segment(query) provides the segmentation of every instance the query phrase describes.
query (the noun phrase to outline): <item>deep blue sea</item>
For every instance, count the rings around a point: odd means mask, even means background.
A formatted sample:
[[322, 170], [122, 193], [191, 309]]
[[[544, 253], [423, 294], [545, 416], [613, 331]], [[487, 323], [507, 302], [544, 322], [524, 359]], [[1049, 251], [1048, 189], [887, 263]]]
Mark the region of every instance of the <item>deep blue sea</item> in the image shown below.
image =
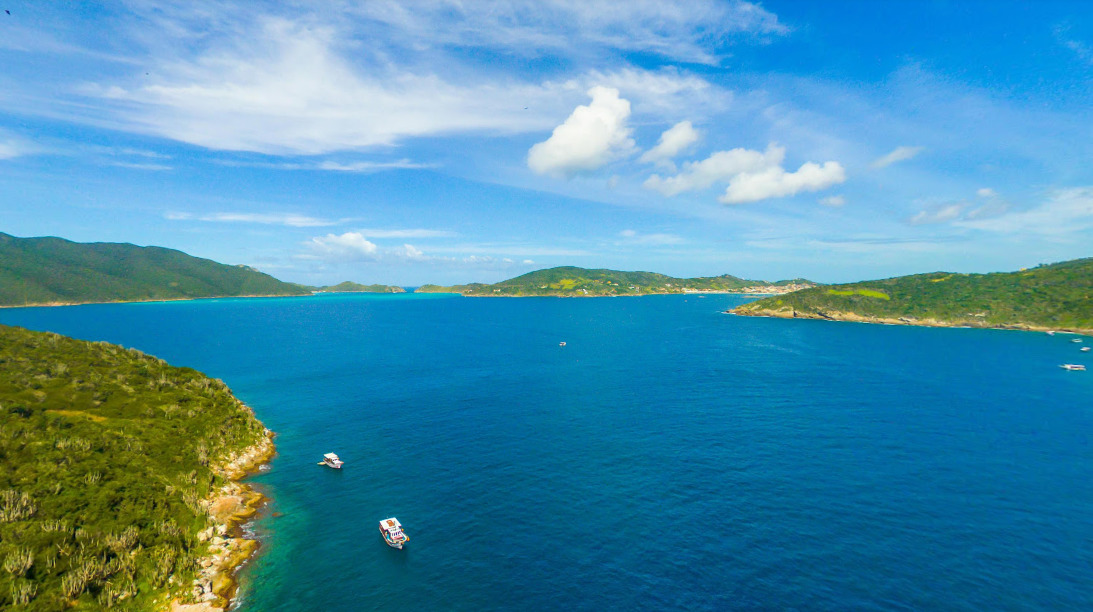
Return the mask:
[[[0, 310], [1, 323], [120, 343], [224, 379], [277, 435], [279, 453], [270, 470], [252, 478], [273, 499], [255, 528], [263, 550], [243, 571], [239, 608], [247, 612], [391, 610], [1089, 610], [1093, 601], [1093, 372], [1065, 372], [1059, 363], [1093, 363], [1066, 335], [985, 330], [939, 329], [737, 317], [721, 313], [747, 298], [726, 295], [577, 299], [479, 299], [442, 295], [334, 295], [308, 298], [243, 299]], [[411, 539], [403, 551], [387, 548], [376, 527], [387, 516], [399, 517]], [[331, 450], [347, 461], [341, 472], [315, 465]]]

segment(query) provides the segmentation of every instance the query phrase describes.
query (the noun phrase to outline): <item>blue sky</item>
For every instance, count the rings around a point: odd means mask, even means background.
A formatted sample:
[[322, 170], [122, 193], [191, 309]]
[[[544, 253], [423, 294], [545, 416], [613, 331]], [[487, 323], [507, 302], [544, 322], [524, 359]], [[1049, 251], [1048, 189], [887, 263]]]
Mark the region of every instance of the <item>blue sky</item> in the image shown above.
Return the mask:
[[408, 285], [499, 280], [555, 264], [649, 271], [681, 276], [734, 275], [771, 280], [802, 276], [831, 283], [937, 270], [987, 272], [1093, 255], [1093, 4], [1082, 2], [604, 2], [573, 0], [525, 2], [187, 2], [132, 1], [101, 4], [9, 2], [0, 27], [0, 232], [165, 246], [219, 261], [251, 265], [285, 280], [321, 284], [348, 280]]

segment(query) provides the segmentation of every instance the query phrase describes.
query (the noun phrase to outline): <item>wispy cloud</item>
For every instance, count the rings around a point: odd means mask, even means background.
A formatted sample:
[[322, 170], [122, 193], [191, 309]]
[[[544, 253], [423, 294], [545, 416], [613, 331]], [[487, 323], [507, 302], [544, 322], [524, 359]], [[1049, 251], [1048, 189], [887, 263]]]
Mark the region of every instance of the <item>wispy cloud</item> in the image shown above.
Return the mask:
[[117, 161], [109, 162], [109, 165], [125, 168], [150, 171], [165, 171], [174, 170], [173, 166], [163, 164]]
[[184, 212], [169, 212], [164, 216], [170, 220], [193, 220], [207, 222], [234, 223], [252, 223], [257, 224], [280, 225], [292, 227], [316, 227], [337, 225], [348, 220], [331, 220], [290, 213], [254, 213], [226, 212], [197, 215]]
[[679, 61], [717, 64], [724, 52], [722, 46], [742, 37], [777, 36], [787, 33], [788, 29], [775, 15], [754, 3], [739, 1], [695, 0], [685, 3], [637, 2], [623, 3], [519, 0], [515, 1], [485, 0], [463, 3], [433, 1], [407, 4], [391, 0], [361, 3], [356, 9], [405, 36], [407, 46], [430, 49], [440, 46], [483, 47], [502, 49], [514, 54], [538, 56], [547, 51], [552, 55], [567, 56], [594, 53], [596, 49], [617, 49], [655, 54]]
[[619, 235], [623, 244], [650, 246], [658, 246], [677, 245], [686, 242], [682, 237], [675, 234], [665, 233], [641, 233], [631, 229], [620, 231]]
[[912, 159], [923, 151], [925, 147], [917, 146], [900, 146], [887, 154], [876, 159], [871, 163], [871, 167], [878, 169], [887, 167], [895, 163]]
[[418, 229], [360, 229], [359, 233], [370, 238], [378, 239], [393, 238], [403, 239], [406, 238], [435, 238], [452, 237], [458, 235], [454, 232], [446, 230], [437, 230], [416, 228]]
[[842, 207], [846, 202], [845, 197], [841, 195], [835, 195], [820, 199], [819, 203], [825, 206], [834, 207]]
[[1093, 186], [1054, 190], [1044, 202], [1030, 209], [1010, 212], [1006, 214], [994, 215], [989, 218], [970, 216], [960, 221], [959, 225], [980, 230], [1010, 234], [1022, 234], [1059, 237], [1086, 232], [1093, 227]]
[[436, 167], [435, 164], [416, 163], [407, 159], [397, 160], [398, 161], [388, 162], [360, 161], [356, 162], [342, 163], [331, 161], [326, 161], [319, 163], [314, 167], [318, 169], [335, 171], [368, 173], [392, 169], [416, 169]]

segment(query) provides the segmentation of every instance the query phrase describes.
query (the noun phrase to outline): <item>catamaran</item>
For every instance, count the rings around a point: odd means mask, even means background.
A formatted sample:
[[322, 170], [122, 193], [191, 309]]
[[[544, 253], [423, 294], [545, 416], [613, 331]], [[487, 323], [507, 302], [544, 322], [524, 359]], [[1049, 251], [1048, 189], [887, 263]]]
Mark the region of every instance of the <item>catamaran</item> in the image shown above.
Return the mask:
[[318, 465], [325, 465], [332, 468], [336, 469], [340, 469], [344, 463], [335, 453], [326, 453], [324, 457], [323, 461], [318, 463]]
[[379, 521], [379, 529], [386, 543], [393, 548], [402, 549], [404, 544], [409, 540], [408, 536], [403, 532], [402, 527], [397, 518], [393, 517]]

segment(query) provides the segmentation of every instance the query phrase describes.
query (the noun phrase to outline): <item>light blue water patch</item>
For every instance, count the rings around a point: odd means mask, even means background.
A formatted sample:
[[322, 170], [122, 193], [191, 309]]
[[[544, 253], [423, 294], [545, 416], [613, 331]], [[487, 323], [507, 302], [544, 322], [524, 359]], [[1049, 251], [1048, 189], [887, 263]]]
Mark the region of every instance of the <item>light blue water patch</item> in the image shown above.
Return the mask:
[[[721, 313], [745, 298], [721, 295], [582, 299], [491, 299], [409, 294], [225, 300], [1, 310], [0, 322], [134, 347], [225, 380], [277, 435], [279, 453], [270, 470], [254, 478], [274, 500], [256, 526], [263, 552], [244, 571], [240, 610], [279, 610], [791, 609], [874, 610], [1090, 609], [1093, 548], [1092, 373], [1063, 371], [1061, 362], [1093, 364], [1066, 336], [1021, 332], [921, 328], [737, 317]], [[376, 527], [386, 516], [398, 516], [412, 540], [402, 552], [385, 546]], [[334, 451], [347, 462], [341, 472], [315, 466], [323, 453]]]

